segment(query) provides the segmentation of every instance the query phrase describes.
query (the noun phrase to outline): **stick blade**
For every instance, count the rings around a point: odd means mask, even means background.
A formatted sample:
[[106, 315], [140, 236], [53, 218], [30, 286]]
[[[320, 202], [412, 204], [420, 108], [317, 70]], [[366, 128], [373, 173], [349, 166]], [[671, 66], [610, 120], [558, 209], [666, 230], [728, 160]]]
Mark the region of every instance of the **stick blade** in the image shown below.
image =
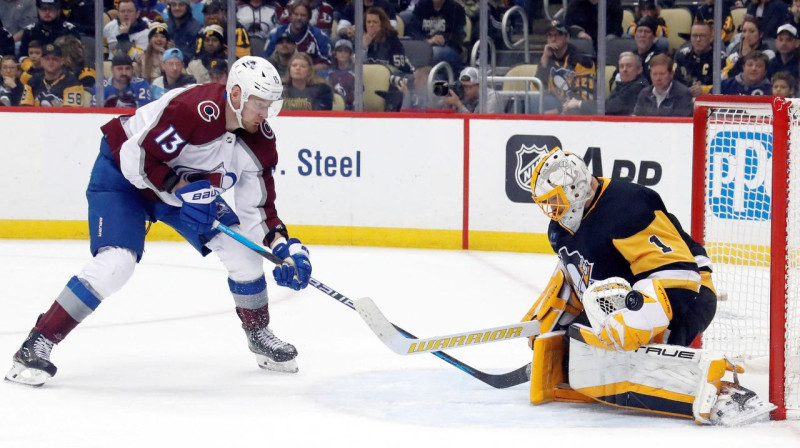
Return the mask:
[[364, 321], [380, 340], [393, 351], [399, 354], [405, 354], [405, 349], [402, 343], [398, 344], [399, 340], [405, 339], [402, 335], [383, 314], [371, 298], [366, 297], [353, 300], [354, 307]]

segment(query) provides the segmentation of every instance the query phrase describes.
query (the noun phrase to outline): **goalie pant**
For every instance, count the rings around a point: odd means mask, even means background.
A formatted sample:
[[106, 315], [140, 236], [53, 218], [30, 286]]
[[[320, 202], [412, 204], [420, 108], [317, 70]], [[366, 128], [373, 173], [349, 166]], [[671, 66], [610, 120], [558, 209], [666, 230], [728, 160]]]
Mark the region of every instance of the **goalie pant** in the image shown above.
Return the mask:
[[[534, 354], [531, 378], [531, 403], [538, 404], [554, 401], [588, 402], [599, 401], [607, 404], [650, 412], [694, 419], [699, 423], [711, 423], [710, 414], [717, 400], [723, 377], [726, 372], [735, 368], [722, 357], [701, 350], [666, 344], [650, 344], [628, 352], [608, 350], [586, 344], [580, 338], [579, 332], [572, 330], [569, 338], [564, 338], [565, 331], [550, 332], [540, 336], [534, 341]], [[564, 374], [564, 358], [568, 345], [568, 377]]]

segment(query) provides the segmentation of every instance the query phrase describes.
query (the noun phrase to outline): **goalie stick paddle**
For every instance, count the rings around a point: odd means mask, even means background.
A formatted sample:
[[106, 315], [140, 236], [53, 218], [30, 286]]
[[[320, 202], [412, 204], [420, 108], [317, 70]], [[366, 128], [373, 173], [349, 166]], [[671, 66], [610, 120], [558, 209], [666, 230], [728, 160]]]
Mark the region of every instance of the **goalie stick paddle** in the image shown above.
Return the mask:
[[502, 326], [422, 339], [404, 337], [402, 333], [388, 320], [377, 306], [369, 297], [354, 299], [354, 306], [365, 322], [381, 341], [394, 352], [400, 355], [411, 355], [470, 346], [524, 337], [536, 336], [540, 334], [540, 323], [536, 321], [519, 322]]
[[[491, 374], [478, 370], [459, 360], [441, 351], [431, 351], [430, 353], [477, 379], [494, 388], [507, 388], [530, 381], [531, 362], [513, 371], [501, 374]], [[271, 262], [278, 265], [284, 263], [281, 259], [263, 247], [255, 243], [218, 221], [214, 221], [213, 227], [252, 250]], [[311, 277], [308, 282], [317, 289], [352, 309], [356, 310], [353, 301], [321, 282]], [[402, 336], [412, 339], [417, 339], [414, 335], [393, 324], [391, 324]]]

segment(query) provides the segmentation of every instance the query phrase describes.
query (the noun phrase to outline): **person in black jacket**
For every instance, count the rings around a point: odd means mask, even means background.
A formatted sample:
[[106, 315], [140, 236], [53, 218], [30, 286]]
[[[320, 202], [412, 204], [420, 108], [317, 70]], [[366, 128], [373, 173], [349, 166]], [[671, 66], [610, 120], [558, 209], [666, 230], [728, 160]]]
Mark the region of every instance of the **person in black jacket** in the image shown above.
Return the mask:
[[442, 61], [447, 61], [456, 73], [461, 70], [461, 55], [465, 34], [466, 14], [464, 8], [454, 0], [420, 0], [414, 9], [411, 21], [407, 29], [412, 38], [425, 40], [433, 46], [434, 55], [432, 64], [434, 65]]
[[679, 82], [673, 80], [673, 62], [671, 58], [663, 53], [653, 57], [650, 61], [650, 71], [653, 87], [642, 89], [639, 93], [633, 115], [640, 116], [693, 116], [693, 103], [691, 94], [688, 88]]
[[759, 26], [766, 38], [775, 38], [777, 35], [777, 30], [779, 26], [792, 20], [792, 16], [789, 11], [788, 4], [782, 0], [754, 0], [748, 5], [746, 14], [758, 18]]
[[43, 47], [48, 44], [53, 44], [57, 38], [63, 35], [70, 34], [80, 37], [80, 34], [76, 26], [70, 22], [64, 20], [61, 16], [61, 11], [62, 5], [61, 0], [37, 0], [38, 18], [37, 22], [29, 25], [24, 30], [20, 41], [19, 56], [25, 58], [28, 54], [28, 46], [31, 41], [36, 40]]
[[[569, 3], [564, 21], [567, 27], [571, 29], [571, 34], [575, 37], [584, 37], [579, 33], [575, 34], [576, 27], [582, 29], [593, 40], [596, 48], [598, 26], [597, 19], [598, 13], [597, 0], [576, 0]], [[622, 18], [623, 12], [620, 0], [608, 0], [606, 4], [607, 14], [606, 19], [606, 31], [607, 35], [621, 36], [623, 32], [622, 27]]]
[[[610, 82], [612, 88], [605, 105], [605, 115], [628, 116], [632, 115], [640, 91], [651, 85], [644, 76], [641, 60], [634, 52], [622, 52], [619, 57], [617, 74]], [[596, 101], [590, 100], [580, 100], [573, 98], [564, 103], [563, 113], [587, 115], [596, 113]]]
[[21, 98], [25, 90], [20, 77], [21, 72], [16, 59], [12, 54], [4, 57], [0, 58], [0, 106], [16, 106], [20, 105]]

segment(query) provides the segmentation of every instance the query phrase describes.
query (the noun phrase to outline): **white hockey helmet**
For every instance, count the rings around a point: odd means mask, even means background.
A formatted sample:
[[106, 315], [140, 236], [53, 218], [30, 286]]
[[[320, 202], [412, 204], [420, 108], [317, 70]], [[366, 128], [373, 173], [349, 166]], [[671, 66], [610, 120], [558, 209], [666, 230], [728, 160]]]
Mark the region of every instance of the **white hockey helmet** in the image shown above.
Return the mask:
[[[276, 117], [281, 109], [283, 100], [281, 96], [283, 89], [281, 80], [278, 72], [272, 64], [263, 58], [254, 56], [245, 56], [234, 62], [229, 72], [226, 88], [227, 100], [229, 105], [236, 115], [239, 126], [243, 128], [241, 112], [251, 95], [272, 102], [269, 107], [268, 118]], [[238, 109], [231, 103], [231, 90], [237, 85], [241, 88], [242, 99]]]
[[532, 197], [535, 203], [540, 206], [548, 217], [574, 233], [579, 228], [583, 215], [585, 205], [594, 197], [594, 190], [592, 186], [592, 176], [583, 160], [579, 157], [556, 147], [548, 153], [541, 156], [537, 162], [531, 180]]

